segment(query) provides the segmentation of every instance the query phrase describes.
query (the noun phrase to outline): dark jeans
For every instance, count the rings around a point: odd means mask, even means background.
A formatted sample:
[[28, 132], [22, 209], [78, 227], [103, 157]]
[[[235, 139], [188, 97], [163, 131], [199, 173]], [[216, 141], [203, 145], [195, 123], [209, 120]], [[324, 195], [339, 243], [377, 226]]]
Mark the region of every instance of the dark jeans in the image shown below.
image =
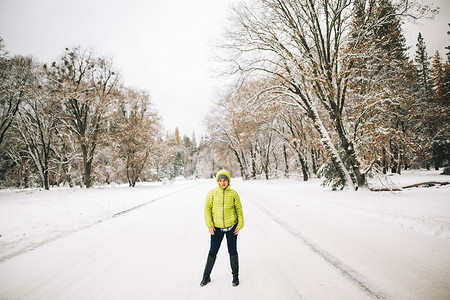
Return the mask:
[[222, 241], [225, 234], [226, 236], [229, 255], [236, 255], [237, 253], [237, 235], [233, 234], [236, 227], [236, 224], [230, 231], [226, 232], [221, 231], [220, 228], [216, 228], [215, 233], [214, 235], [211, 235], [211, 243], [210, 248], [209, 255], [215, 258], [218, 252]]

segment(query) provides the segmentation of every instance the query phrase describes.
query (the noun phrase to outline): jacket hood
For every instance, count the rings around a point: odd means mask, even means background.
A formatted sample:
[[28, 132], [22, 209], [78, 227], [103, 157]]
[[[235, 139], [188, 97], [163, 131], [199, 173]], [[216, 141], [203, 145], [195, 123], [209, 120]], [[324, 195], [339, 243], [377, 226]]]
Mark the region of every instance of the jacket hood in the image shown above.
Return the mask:
[[230, 175], [228, 171], [223, 169], [219, 171], [218, 171], [216, 175], [216, 183], [219, 184], [218, 182], [218, 178], [220, 175], [224, 175], [228, 178], [228, 182], [229, 182], [228, 186], [229, 188], [231, 183], [230, 176]]

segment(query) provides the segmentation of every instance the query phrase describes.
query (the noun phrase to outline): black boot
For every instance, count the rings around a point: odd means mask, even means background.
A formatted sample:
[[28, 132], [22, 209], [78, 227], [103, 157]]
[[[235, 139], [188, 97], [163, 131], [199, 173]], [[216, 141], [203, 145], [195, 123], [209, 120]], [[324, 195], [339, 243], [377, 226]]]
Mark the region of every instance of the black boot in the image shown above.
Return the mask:
[[232, 271], [233, 277], [232, 285], [235, 287], [239, 285], [239, 277], [238, 279], [239, 267], [238, 254], [234, 254], [236, 255], [230, 255], [230, 263]]
[[200, 286], [204, 286], [211, 281], [210, 275], [215, 262], [216, 258], [209, 255], [208, 256], [207, 261], [206, 263], [202, 281], [201, 280]]

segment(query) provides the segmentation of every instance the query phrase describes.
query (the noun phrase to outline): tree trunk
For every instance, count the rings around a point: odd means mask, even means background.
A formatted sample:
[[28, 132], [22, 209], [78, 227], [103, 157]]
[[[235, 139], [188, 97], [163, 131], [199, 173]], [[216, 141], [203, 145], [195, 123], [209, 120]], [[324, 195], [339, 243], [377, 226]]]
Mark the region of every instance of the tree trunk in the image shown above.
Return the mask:
[[86, 188], [90, 188], [92, 184], [91, 181], [91, 169], [92, 161], [88, 156], [88, 150], [86, 145], [82, 144], [81, 146], [83, 158], [83, 184], [84, 184]]
[[289, 178], [289, 167], [287, 155], [286, 144], [283, 143], [283, 154], [285, 166], [284, 172], [284, 176], [287, 178]]
[[297, 141], [294, 140], [293, 145], [294, 143], [294, 147], [297, 153], [298, 159], [302, 168], [303, 180], [304, 181], [308, 181], [309, 179], [309, 175], [308, 168], [306, 160], [303, 155], [297, 142]]
[[45, 162], [44, 167], [45, 168], [43, 172], [43, 186], [45, 190], [49, 190], [49, 179], [48, 164], [49, 163]]
[[349, 163], [353, 171], [358, 187], [362, 186], [366, 186], [366, 179], [365, 174], [362, 174], [360, 168], [361, 166], [356, 154], [353, 143], [349, 140], [346, 134], [343, 125], [342, 120], [339, 116], [335, 116], [335, 127], [342, 145], [342, 147], [347, 157]]
[[250, 147], [251, 162], [252, 170], [251, 177], [252, 179], [256, 179], [256, 154], [252, 147]]
[[317, 174], [317, 167], [316, 156], [316, 152], [313, 147], [311, 150], [312, 164], [312, 166], [313, 174]]
[[246, 172], [241, 159], [237, 151], [234, 149], [230, 147], [230, 148], [235, 155], [236, 158], [238, 162], [240, 168], [241, 176], [242, 176], [244, 180], [248, 180]]
[[435, 170], [439, 170], [440, 166], [441, 166], [441, 162], [440, 151], [439, 146], [434, 143], [433, 146], [433, 151], [432, 151], [434, 166]]
[[322, 142], [324, 146], [327, 150], [334, 165], [344, 186], [346, 185], [353, 190], [357, 189], [354, 184], [352, 179], [341, 158], [337, 150], [333, 144], [330, 137], [328, 132], [321, 121], [319, 117], [318, 113], [315, 108], [312, 106], [310, 107], [309, 116], [313, 120], [313, 124], [320, 136]]
[[307, 181], [309, 180], [309, 176], [307, 164], [305, 160], [302, 155], [298, 151], [298, 155], [301, 166], [302, 167], [303, 181]]

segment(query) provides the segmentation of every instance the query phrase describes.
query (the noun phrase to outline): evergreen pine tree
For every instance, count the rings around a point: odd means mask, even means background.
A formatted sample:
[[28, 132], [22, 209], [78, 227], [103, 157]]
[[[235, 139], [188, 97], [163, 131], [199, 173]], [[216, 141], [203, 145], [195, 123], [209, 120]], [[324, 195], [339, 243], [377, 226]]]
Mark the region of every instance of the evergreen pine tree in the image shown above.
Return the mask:
[[417, 47], [414, 60], [415, 60], [417, 69], [421, 82], [421, 88], [423, 95], [424, 100], [431, 101], [432, 94], [430, 82], [430, 60], [427, 53], [425, 43], [421, 33], [419, 31]]
[[176, 152], [174, 158], [173, 157], [172, 172], [171, 177], [173, 178], [184, 175], [184, 163], [182, 155], [180, 152]]
[[421, 92], [419, 95], [422, 100], [422, 113], [418, 123], [422, 129], [422, 145], [431, 159], [427, 163], [428, 168], [430, 164], [434, 164], [434, 167], [437, 171], [441, 166], [448, 165], [450, 148], [449, 138], [450, 122], [450, 115], [448, 97], [445, 97], [447, 93], [445, 89], [448, 85], [448, 76], [446, 73], [448, 69], [448, 63], [444, 66], [442, 63], [440, 55], [438, 51], [434, 55], [431, 67], [426, 51], [425, 43], [421, 34], [419, 34], [415, 60], [420, 81], [419, 83]]
[[445, 102], [445, 89], [444, 91], [445, 83], [445, 68], [443, 64], [442, 65], [442, 60], [439, 51], [436, 51], [435, 56], [434, 54], [430, 72], [431, 86], [437, 101], [442, 106]]
[[[444, 86], [443, 84], [444, 101], [445, 105], [449, 106], [450, 104], [450, 45], [445, 48], [448, 50], [447, 54], [447, 62], [446, 62], [444, 67], [445, 73]], [[447, 33], [450, 37], [450, 31], [447, 31]], [[448, 25], [450, 26], [450, 22]]]
[[406, 41], [401, 26], [401, 22], [397, 15], [396, 11], [391, 0], [379, 0], [375, 9], [377, 22], [374, 30], [375, 36], [375, 41], [379, 48], [384, 49], [384, 54], [393, 59], [399, 61], [404, 61], [407, 59], [406, 50]]
[[367, 159], [366, 164], [371, 164], [376, 159], [385, 173], [389, 167], [393, 167], [393, 172], [400, 172], [399, 164], [406, 164], [406, 151], [412, 147], [407, 146], [412, 142], [406, 133], [411, 128], [410, 124], [413, 113], [415, 81], [414, 68], [408, 60], [406, 42], [401, 26], [401, 22], [391, 0], [359, 0], [354, 2], [352, 29], [353, 33], [349, 51], [352, 55], [352, 73], [350, 86], [353, 93], [352, 99], [353, 103], [348, 117], [351, 123], [356, 124], [354, 136], [360, 136], [359, 150]]

